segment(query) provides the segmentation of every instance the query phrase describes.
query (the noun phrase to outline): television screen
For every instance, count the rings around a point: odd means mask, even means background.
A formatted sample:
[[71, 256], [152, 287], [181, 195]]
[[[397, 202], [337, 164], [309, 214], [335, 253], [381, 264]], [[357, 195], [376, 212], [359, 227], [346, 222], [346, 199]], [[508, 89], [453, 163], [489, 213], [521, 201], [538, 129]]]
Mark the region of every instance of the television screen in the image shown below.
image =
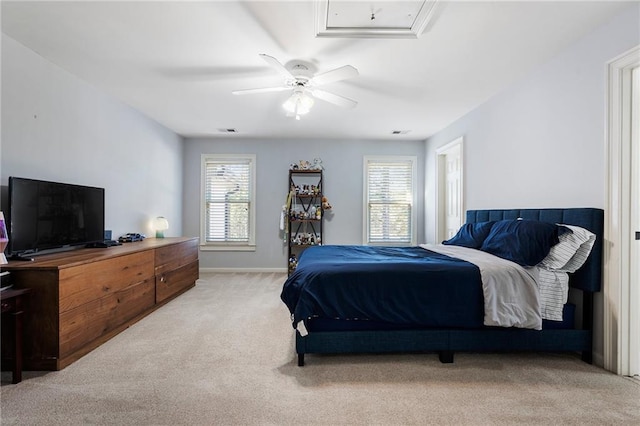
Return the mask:
[[9, 177], [9, 254], [24, 254], [53, 249], [87, 244], [104, 240], [104, 188], [93, 187], [14, 177]]

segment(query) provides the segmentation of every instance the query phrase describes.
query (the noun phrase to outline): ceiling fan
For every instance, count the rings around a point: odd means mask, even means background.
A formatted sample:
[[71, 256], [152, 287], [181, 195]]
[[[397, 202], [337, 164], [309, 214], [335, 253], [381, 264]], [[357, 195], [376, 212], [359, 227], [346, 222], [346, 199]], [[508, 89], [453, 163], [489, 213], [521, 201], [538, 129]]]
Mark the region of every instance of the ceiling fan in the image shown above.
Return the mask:
[[358, 104], [354, 100], [319, 89], [318, 86], [359, 76], [358, 70], [349, 64], [314, 76], [312, 68], [302, 62], [294, 64], [289, 70], [274, 57], [264, 54], [259, 54], [265, 61], [285, 78], [284, 82], [281, 86], [240, 90], [233, 91], [232, 94], [241, 95], [292, 90], [292, 94], [283, 105], [289, 116], [294, 116], [299, 120], [301, 115], [308, 113], [314, 102], [313, 97], [346, 108], [353, 108]]

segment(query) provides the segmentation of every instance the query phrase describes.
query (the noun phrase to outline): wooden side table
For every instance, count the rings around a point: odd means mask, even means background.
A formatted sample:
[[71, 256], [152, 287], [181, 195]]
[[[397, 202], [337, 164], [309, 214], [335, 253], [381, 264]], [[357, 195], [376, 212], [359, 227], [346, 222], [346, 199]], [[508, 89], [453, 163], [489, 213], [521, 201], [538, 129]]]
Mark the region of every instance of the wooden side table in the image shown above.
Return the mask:
[[24, 301], [31, 291], [31, 289], [8, 289], [0, 292], [1, 296], [1, 313], [3, 318], [9, 321], [11, 331], [14, 344], [13, 349], [12, 383], [17, 385], [22, 379], [22, 364], [23, 360], [22, 349], [23, 331]]

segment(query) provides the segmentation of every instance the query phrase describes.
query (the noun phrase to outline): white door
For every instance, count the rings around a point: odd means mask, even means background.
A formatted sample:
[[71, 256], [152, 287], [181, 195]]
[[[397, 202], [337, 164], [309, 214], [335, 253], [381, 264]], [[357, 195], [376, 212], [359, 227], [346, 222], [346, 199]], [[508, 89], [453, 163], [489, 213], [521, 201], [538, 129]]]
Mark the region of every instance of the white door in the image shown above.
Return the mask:
[[604, 275], [603, 338], [603, 359], [605, 368], [618, 374], [640, 376], [640, 242], [636, 236], [640, 228], [640, 119], [640, 44], [608, 62], [607, 115], [607, 213], [605, 217]]
[[630, 350], [629, 371], [631, 376], [640, 376], [640, 67], [632, 70], [632, 95], [631, 118], [631, 194], [630, 211], [632, 236], [630, 247], [630, 284], [629, 331], [629, 346]]
[[451, 238], [458, 230], [464, 222], [463, 195], [463, 170], [462, 137], [452, 142], [437, 150], [438, 178], [438, 196], [437, 239], [438, 243], [444, 240]]
[[445, 157], [446, 183], [447, 189], [446, 193], [445, 216], [445, 238], [448, 239], [455, 235], [462, 224], [461, 197], [461, 164], [460, 147], [459, 145], [446, 153]]

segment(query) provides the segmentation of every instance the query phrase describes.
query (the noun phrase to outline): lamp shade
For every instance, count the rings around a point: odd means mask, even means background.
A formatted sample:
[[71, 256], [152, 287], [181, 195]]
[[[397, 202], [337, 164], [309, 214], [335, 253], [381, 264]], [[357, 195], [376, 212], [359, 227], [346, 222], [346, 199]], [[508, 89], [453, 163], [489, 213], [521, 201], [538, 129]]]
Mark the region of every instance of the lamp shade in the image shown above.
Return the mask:
[[156, 231], [156, 238], [164, 238], [164, 231], [168, 229], [169, 228], [169, 224], [166, 218], [161, 216], [154, 218], [154, 227]]
[[299, 121], [301, 115], [307, 114], [310, 110], [314, 103], [313, 99], [305, 93], [303, 89], [296, 89], [289, 99], [283, 104], [283, 108], [289, 113], [295, 116]]

